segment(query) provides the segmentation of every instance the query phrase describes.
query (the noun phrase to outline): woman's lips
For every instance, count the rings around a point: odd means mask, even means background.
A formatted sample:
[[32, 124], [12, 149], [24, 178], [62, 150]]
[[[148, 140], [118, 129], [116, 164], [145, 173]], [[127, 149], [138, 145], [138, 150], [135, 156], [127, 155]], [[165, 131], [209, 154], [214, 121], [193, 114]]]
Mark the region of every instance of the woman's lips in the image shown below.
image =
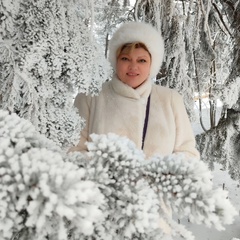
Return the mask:
[[134, 73], [127, 73], [128, 76], [138, 76], [140, 74]]

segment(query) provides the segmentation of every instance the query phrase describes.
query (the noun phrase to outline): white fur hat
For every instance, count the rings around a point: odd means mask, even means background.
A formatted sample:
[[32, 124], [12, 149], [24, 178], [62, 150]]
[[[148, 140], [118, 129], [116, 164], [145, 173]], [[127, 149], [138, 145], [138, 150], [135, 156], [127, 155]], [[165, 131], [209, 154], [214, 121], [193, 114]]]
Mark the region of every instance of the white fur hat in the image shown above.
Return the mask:
[[140, 22], [128, 22], [121, 25], [119, 29], [114, 33], [109, 43], [109, 60], [115, 71], [116, 69], [116, 63], [117, 59], [116, 55], [118, 48], [122, 46], [127, 43], [138, 42], [144, 43], [151, 55], [152, 60], [151, 65], [150, 76], [151, 78], [156, 76], [161, 66], [163, 60], [164, 50], [164, 42], [160, 32], [159, 32], [151, 25], [146, 23]]

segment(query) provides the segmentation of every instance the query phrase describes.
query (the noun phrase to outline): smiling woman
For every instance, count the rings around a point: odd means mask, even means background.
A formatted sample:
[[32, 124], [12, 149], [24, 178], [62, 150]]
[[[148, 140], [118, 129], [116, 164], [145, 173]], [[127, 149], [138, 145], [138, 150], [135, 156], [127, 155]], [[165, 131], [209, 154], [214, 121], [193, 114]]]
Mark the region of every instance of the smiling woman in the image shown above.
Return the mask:
[[[160, 33], [149, 24], [137, 22], [130, 22], [122, 25], [114, 34], [109, 44], [109, 59], [114, 70], [114, 74], [111, 81], [104, 83], [102, 90], [98, 96], [93, 97], [82, 94], [78, 94], [75, 100], [75, 105], [78, 109], [80, 114], [86, 121], [86, 125], [81, 133], [80, 140], [77, 146], [71, 148], [70, 151], [87, 151], [86, 142], [92, 141], [90, 137], [92, 133], [99, 134], [104, 134], [113, 133], [127, 137], [134, 142], [137, 148], [142, 149], [147, 158], [157, 154], [162, 155], [167, 155], [180, 153], [185, 154], [186, 158], [191, 157], [199, 158], [199, 154], [195, 147], [195, 140], [188, 116], [185, 109], [182, 98], [176, 91], [153, 84], [151, 79], [157, 75], [163, 60], [164, 48], [163, 40]], [[168, 225], [163, 221], [158, 223], [165, 233], [169, 233], [170, 229]]]
[[195, 140], [191, 126], [183, 102], [182, 97], [174, 90], [155, 85], [152, 80], [158, 72], [162, 63], [164, 55], [164, 42], [162, 36], [154, 27], [149, 24], [140, 22], [129, 22], [121, 25], [119, 29], [114, 33], [109, 43], [109, 60], [114, 70], [114, 74], [112, 80], [103, 84], [102, 90], [98, 96], [93, 97], [82, 94], [78, 94], [75, 100], [75, 106], [78, 108], [80, 116], [86, 120], [86, 125], [81, 134], [79, 144], [69, 149], [72, 151], [86, 151], [87, 147], [85, 143], [90, 140], [91, 133], [102, 134], [113, 133], [127, 137], [135, 143], [138, 148], [143, 150], [147, 157], [152, 156], [156, 154], [167, 155], [175, 153], [182, 153], [188, 156], [199, 158], [199, 154], [195, 147]]
[[195, 147], [195, 140], [189, 119], [184, 106], [182, 98], [176, 91], [153, 84], [151, 79], [157, 75], [163, 60], [164, 50], [164, 42], [160, 33], [153, 27], [149, 24], [138, 22], [130, 22], [122, 24], [112, 37], [109, 44], [109, 59], [115, 72], [112, 80], [103, 85], [101, 93], [97, 96], [93, 97], [82, 94], [78, 94], [75, 100], [75, 105], [78, 109], [80, 114], [86, 121], [86, 125], [81, 134], [79, 144], [71, 149], [71, 151], [87, 151], [85, 143], [90, 140], [90, 135], [93, 133], [100, 134], [115, 133], [121, 136], [126, 136], [135, 143], [138, 148], [143, 150], [147, 157], [157, 154], [166, 155], [177, 153], [183, 153], [187, 156], [195, 157], [199, 158], [199, 154]]

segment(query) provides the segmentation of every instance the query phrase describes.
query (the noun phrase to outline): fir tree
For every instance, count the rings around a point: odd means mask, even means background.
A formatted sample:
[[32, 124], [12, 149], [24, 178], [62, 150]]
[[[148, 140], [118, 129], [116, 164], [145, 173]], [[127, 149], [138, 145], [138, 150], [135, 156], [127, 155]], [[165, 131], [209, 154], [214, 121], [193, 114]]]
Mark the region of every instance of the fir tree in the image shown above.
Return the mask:
[[[0, 5], [1, 21], [0, 44], [0, 104], [1, 108], [17, 113], [19, 116], [29, 120], [33, 123], [37, 130], [60, 145], [65, 147], [76, 143], [79, 139], [79, 133], [83, 126], [83, 121], [73, 109], [72, 105], [74, 96], [78, 90], [89, 94], [96, 94], [101, 87], [102, 82], [106, 80], [108, 75], [108, 63], [99, 49], [92, 35], [91, 30], [84, 22], [84, 18], [79, 14], [75, 1], [51, 1], [47, 0], [32, 2], [34, 1], [15, 1], [1, 0]], [[80, 8], [79, 11], [84, 11], [84, 8]]]

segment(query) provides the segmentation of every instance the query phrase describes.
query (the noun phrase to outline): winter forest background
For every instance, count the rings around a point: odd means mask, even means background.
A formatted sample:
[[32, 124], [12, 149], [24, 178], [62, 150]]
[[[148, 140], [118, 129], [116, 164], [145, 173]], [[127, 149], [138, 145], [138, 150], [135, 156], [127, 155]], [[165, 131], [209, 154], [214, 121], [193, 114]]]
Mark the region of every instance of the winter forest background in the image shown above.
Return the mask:
[[[37, 183], [26, 184], [25, 174], [33, 174], [36, 181], [47, 174], [50, 163], [57, 169], [65, 168], [57, 164], [58, 159], [66, 158], [64, 162], [69, 162], [68, 170], [77, 171], [74, 180], [65, 172], [52, 174], [60, 178], [60, 174], [72, 187], [72, 205], [83, 201], [81, 197], [73, 194], [74, 190], [86, 191], [88, 185], [93, 191], [87, 196], [92, 206], [77, 205], [80, 216], [84, 209], [92, 214], [87, 221], [80, 222], [91, 232], [96, 225], [99, 233], [105, 232], [96, 223], [101, 210], [105, 209], [104, 200], [100, 198], [98, 204], [94, 200], [95, 196], [100, 196], [99, 189], [95, 184], [91, 170], [94, 166], [87, 166], [81, 156], [71, 156], [71, 161], [62, 153], [79, 140], [79, 133], [83, 126], [84, 122], [72, 107], [73, 100], [78, 91], [95, 95], [101, 90], [101, 84], [111, 78], [112, 71], [107, 60], [108, 41], [118, 25], [125, 21], [133, 20], [150, 22], [161, 31], [165, 42], [165, 52], [164, 63], [156, 78], [156, 83], [176, 89], [183, 95], [188, 113], [192, 122], [198, 120], [202, 127], [202, 132], [196, 135], [197, 146], [201, 154], [201, 158], [212, 171], [215, 163], [219, 163], [228, 173], [230, 177], [236, 181], [240, 181], [240, 1], [234, 0], [201, 0], [197, 1], [155, 0], [118, 1], [114, 0], [0, 0], [0, 106], [2, 110], [0, 114], [0, 175], [2, 179], [0, 183], [0, 224], [0, 239], [62, 239], [52, 229], [62, 229], [61, 234], [75, 240], [78, 233], [85, 238], [90, 234], [74, 227], [80, 217], [73, 217], [69, 208], [60, 211], [53, 195], [47, 210], [42, 214], [40, 209], [45, 200], [43, 196], [41, 204], [32, 200], [38, 195], [35, 190], [29, 196], [30, 187]], [[45, 166], [23, 172], [24, 166], [31, 166], [28, 160], [44, 162]], [[54, 184], [49, 176], [41, 189], [47, 197], [48, 184], [56, 190], [59, 183]], [[209, 105], [208, 124], [203, 121], [203, 110], [206, 99]], [[131, 146], [132, 156], [139, 155], [127, 141], [120, 139], [119, 152], [121, 152], [121, 146]], [[95, 135], [94, 142], [103, 141], [108, 145], [110, 140], [117, 142], [118, 138], [111, 136], [100, 140]], [[143, 233], [145, 224], [137, 230], [136, 239], [147, 239]], [[104, 153], [103, 146], [89, 146], [96, 159], [98, 154], [94, 152], [98, 148]], [[182, 230], [178, 230], [185, 239], [192, 239]], [[147, 236], [151, 239], [158, 234], [152, 230]], [[76, 180], [86, 183], [82, 186], [72, 184]], [[49, 213], [58, 208], [56, 219]], [[47, 221], [48, 218], [50, 227], [41, 232]], [[217, 116], [218, 105], [221, 101], [221, 114]], [[11, 178], [5, 176], [7, 171], [12, 171]], [[9, 192], [15, 193], [14, 197], [7, 197]], [[105, 221], [107, 230], [111, 221]], [[86, 172], [92, 176], [89, 180], [86, 176]], [[199, 106], [197, 115], [195, 109], [195, 105]], [[129, 228], [125, 237], [129, 237]], [[75, 169], [76, 162], [80, 169]], [[103, 182], [110, 181], [103, 177]], [[201, 190], [204, 197], [205, 191]], [[148, 195], [154, 196], [154, 192]]]

